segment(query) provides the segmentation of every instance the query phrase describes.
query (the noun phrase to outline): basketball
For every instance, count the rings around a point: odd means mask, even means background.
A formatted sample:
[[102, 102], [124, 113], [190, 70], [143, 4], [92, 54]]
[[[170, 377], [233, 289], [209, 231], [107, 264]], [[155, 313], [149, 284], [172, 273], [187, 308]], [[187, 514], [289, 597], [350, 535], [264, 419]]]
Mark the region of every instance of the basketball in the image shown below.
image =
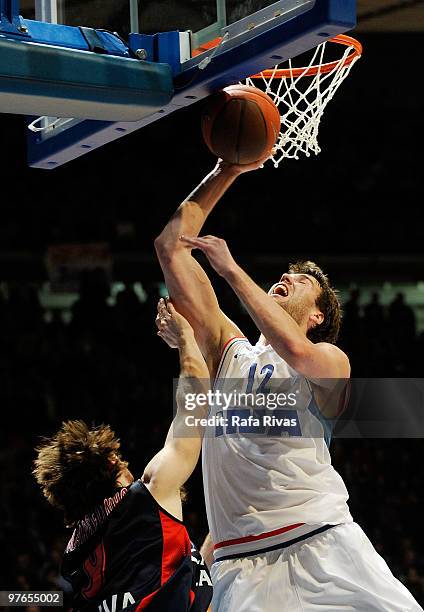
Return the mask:
[[227, 162], [237, 164], [248, 164], [253, 163], [271, 153], [277, 139], [280, 129], [280, 115], [276, 106], [270, 97], [259, 89], [251, 86], [237, 84], [227, 87], [213, 95], [209, 100], [203, 112], [201, 122], [202, 134], [206, 144], [212, 153]]

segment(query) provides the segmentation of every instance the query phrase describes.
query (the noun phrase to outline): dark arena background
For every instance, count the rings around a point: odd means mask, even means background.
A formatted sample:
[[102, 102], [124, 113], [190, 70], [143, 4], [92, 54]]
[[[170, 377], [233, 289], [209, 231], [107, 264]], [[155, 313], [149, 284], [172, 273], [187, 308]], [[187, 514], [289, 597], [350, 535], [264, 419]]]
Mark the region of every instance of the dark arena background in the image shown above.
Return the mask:
[[[23, 117], [0, 115], [2, 181], [0, 215], [0, 381], [1, 420], [0, 467], [0, 589], [67, 590], [59, 575], [61, 556], [68, 534], [60, 515], [48, 507], [31, 475], [34, 448], [41, 438], [54, 432], [65, 418], [82, 418], [91, 423], [111, 423], [121, 440], [123, 452], [134, 474], [140, 476], [147, 461], [161, 446], [172, 417], [172, 380], [178, 373], [177, 356], [157, 338], [154, 322], [157, 298], [166, 293], [152, 243], [175, 208], [215, 164], [200, 137], [200, 102], [54, 171], [27, 169], [25, 157], [25, 127]], [[350, 355], [354, 377], [424, 377], [424, 284], [422, 158], [423, 105], [421, 87], [424, 2], [368, 3], [360, 3], [359, 27], [352, 33], [363, 42], [364, 55], [325, 112], [320, 135], [321, 155], [284, 163], [276, 170], [271, 165], [237, 179], [207, 223], [206, 232], [225, 238], [237, 259], [262, 286], [269, 287], [296, 258], [311, 258], [323, 266], [340, 292], [344, 306], [344, 324], [339, 345]], [[394, 572], [423, 606], [424, 592], [422, 439], [334, 439], [331, 447], [333, 462], [350, 491], [350, 511]], [[200, 468], [187, 485], [185, 518], [193, 540], [200, 545], [207, 531]], [[223, 309], [254, 340], [256, 330], [229, 288], [212, 274]]]

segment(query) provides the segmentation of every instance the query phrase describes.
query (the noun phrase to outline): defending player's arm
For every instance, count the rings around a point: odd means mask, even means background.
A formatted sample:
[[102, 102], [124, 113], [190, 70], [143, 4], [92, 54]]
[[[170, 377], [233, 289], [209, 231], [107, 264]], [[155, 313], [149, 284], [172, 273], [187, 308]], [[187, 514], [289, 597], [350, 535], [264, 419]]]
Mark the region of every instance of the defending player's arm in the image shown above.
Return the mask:
[[213, 553], [214, 547], [211, 537], [210, 533], [208, 533], [200, 549], [200, 553], [202, 556], [208, 568], [211, 569], [214, 559]]
[[227, 281], [243, 303], [259, 329], [277, 353], [284, 359], [296, 370], [308, 378], [316, 379], [343, 378], [349, 378], [350, 374], [349, 362], [346, 356], [338, 347], [325, 342], [315, 344], [308, 339], [294, 319], [283, 309], [244, 272], [233, 258], [224, 240], [211, 236], [207, 236], [200, 238], [185, 238], [184, 240], [193, 247], [201, 249], [205, 254], [213, 267]]
[[192, 247], [180, 239], [182, 235], [197, 236], [211, 211], [239, 174], [259, 167], [261, 163], [243, 166], [232, 165], [219, 161], [215, 169], [211, 172], [179, 207], [155, 242], [155, 246], [170, 296], [179, 312], [188, 319], [194, 330], [197, 341], [207, 361], [210, 373], [214, 375], [220, 356], [222, 347], [228, 339], [242, 334], [236, 325], [227, 318], [221, 310], [211, 284], [204, 270], [191, 254]]
[[[173, 348], [178, 348], [180, 360], [180, 374], [176, 397], [177, 405], [177, 413], [170, 427], [163, 449], [156, 454], [146, 467], [143, 476], [143, 481], [159, 504], [178, 518], [182, 516], [180, 490], [193, 471], [197, 463], [201, 448], [203, 429], [200, 424], [195, 427], [193, 419], [206, 418], [208, 410], [207, 401], [199, 400], [200, 394], [205, 395], [209, 389], [209, 375], [205, 361], [195, 340], [193, 329], [185, 319], [173, 307], [171, 303], [166, 304], [162, 299], [158, 307], [157, 325], [159, 330], [158, 334]], [[187, 397], [192, 403], [186, 404]]]

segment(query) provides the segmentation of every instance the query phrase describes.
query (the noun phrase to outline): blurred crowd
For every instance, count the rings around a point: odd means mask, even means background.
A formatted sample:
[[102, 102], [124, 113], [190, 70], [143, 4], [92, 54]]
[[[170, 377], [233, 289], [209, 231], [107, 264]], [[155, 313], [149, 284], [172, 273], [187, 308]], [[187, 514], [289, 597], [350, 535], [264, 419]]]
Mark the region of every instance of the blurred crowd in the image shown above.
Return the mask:
[[[146, 286], [147, 300], [142, 302], [129, 284], [117, 296], [113, 307], [108, 301], [110, 288], [101, 273], [94, 272], [83, 276], [79, 298], [73, 305], [71, 320], [66, 323], [59, 309], [46, 313], [40, 304], [36, 287], [17, 283], [0, 300], [0, 392], [2, 421], [0, 455], [0, 589], [59, 589], [67, 592], [67, 586], [60, 577], [60, 559], [69, 533], [60, 515], [51, 509], [43, 499], [30, 473], [35, 448], [42, 436], [52, 434], [64, 419], [83, 418], [91, 423], [110, 423], [121, 439], [123, 455], [129, 459], [132, 472], [139, 477], [148, 459], [161, 447], [172, 416], [173, 377], [178, 375], [178, 355], [162, 343], [156, 335], [154, 320], [158, 295], [158, 285]], [[419, 548], [423, 489], [418, 467], [422, 464], [420, 440], [337, 440], [332, 443], [333, 462], [347, 484], [352, 514], [393, 570], [420, 602], [424, 604], [424, 557]], [[423, 376], [424, 367], [419, 358], [424, 337], [417, 336], [414, 312], [400, 293], [387, 308], [381, 306], [377, 292], [364, 307], [358, 290], [354, 290], [344, 305], [345, 319], [340, 343], [352, 360], [354, 376]], [[199, 545], [207, 532], [200, 471], [198, 468], [189, 483], [185, 516], [193, 540]], [[221, 303], [226, 313], [237, 321], [251, 341], [255, 341], [254, 327], [236, 299], [227, 291], [221, 290]]]
[[361, 305], [360, 289], [352, 289], [349, 298], [343, 305], [344, 316], [339, 345], [346, 351], [351, 361], [353, 376], [360, 377], [422, 377], [424, 372], [422, 360], [422, 350], [424, 346], [424, 333], [417, 334], [416, 316], [412, 307], [407, 304], [403, 293], [399, 291], [387, 307], [381, 304], [378, 291], [373, 292], [368, 303]]

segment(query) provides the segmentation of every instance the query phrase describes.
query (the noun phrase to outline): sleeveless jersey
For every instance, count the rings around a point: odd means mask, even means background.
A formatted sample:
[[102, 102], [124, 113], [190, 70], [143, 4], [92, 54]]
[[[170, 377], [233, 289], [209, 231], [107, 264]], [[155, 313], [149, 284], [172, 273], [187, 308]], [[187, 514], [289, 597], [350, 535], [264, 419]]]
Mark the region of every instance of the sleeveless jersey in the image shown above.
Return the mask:
[[[203, 444], [202, 458], [207, 515], [214, 547], [215, 560], [252, 554], [284, 546], [327, 526], [353, 521], [347, 505], [348, 494], [342, 479], [332, 466], [328, 448], [332, 422], [323, 417], [316, 403], [311, 383], [292, 368], [268, 345], [259, 344], [252, 346], [246, 338], [234, 338], [225, 345], [214, 386], [214, 398], [219, 391], [226, 396], [226, 408], [223, 400], [212, 402]], [[259, 394], [271, 401], [279, 393], [277, 409], [273, 403], [261, 409], [243, 406], [236, 392]], [[270, 415], [266, 425], [263, 420], [254, 421], [254, 416]]]
[[64, 554], [62, 574], [73, 586], [73, 609], [89, 612], [147, 611], [152, 612], [206, 612], [212, 596], [212, 585], [206, 565], [189, 538], [188, 533], [182, 522], [172, 516], [159, 506], [143, 483], [138, 479], [128, 487], [120, 488], [113, 497], [107, 499], [93, 512], [78, 522]]

